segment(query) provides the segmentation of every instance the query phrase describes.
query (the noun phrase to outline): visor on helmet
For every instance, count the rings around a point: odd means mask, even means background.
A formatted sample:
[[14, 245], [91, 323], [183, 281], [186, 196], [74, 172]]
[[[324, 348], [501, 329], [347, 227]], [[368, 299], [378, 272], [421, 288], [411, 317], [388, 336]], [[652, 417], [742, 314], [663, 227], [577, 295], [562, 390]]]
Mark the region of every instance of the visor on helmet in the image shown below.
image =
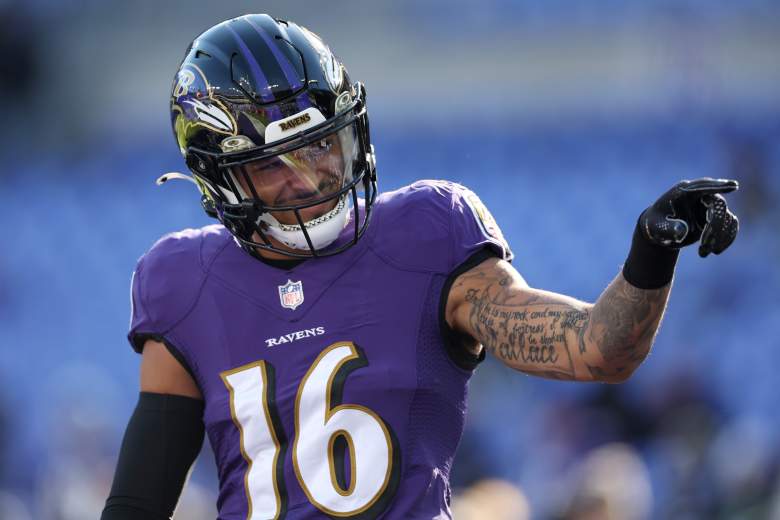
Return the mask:
[[352, 183], [357, 167], [359, 148], [356, 125], [353, 123], [336, 131], [293, 149], [288, 145], [283, 145], [276, 149], [272, 147], [266, 150], [263, 158], [244, 162], [230, 167], [230, 173], [242, 198], [259, 200], [267, 210], [284, 209], [321, 200], [328, 200]]
[[[251, 132], [223, 137], [219, 142], [220, 152], [194, 146], [187, 147], [187, 161], [194, 175], [202, 184], [205, 199], [211, 197], [216, 216], [251, 255], [261, 248], [297, 258], [333, 255], [355, 244], [366, 228], [372, 204], [376, 196], [376, 182], [373, 149], [369, 140], [367, 115], [365, 109], [365, 92], [361, 84], [355, 84], [354, 88], [336, 99], [336, 115], [327, 120], [318, 109], [312, 107], [264, 125], [254, 120], [254, 127], [266, 144], [256, 145]], [[340, 236], [347, 227], [353, 230]]]

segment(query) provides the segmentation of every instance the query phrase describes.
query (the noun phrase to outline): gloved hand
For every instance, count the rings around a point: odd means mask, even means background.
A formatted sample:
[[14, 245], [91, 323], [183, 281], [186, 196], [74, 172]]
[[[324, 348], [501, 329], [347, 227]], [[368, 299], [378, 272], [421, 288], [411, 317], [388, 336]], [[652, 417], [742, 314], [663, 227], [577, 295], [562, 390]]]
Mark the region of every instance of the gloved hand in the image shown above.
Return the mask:
[[640, 215], [638, 224], [641, 235], [651, 243], [673, 249], [683, 248], [700, 240], [699, 255], [704, 258], [711, 253], [719, 254], [729, 247], [736, 237], [739, 227], [738, 218], [729, 210], [725, 199], [722, 194], [731, 192], [739, 188], [737, 180], [705, 178], [690, 181], [684, 180], [677, 184], [664, 194]]

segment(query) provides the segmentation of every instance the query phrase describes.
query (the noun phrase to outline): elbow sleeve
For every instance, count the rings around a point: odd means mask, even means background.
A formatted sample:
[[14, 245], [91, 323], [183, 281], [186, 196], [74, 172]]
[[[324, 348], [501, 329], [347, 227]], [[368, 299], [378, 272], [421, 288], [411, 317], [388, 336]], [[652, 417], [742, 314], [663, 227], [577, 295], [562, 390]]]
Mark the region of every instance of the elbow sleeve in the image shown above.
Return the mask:
[[182, 396], [141, 392], [137, 405], [129, 421], [121, 447], [111, 490], [100, 520], [167, 520], [172, 516], [189, 470], [201, 449], [204, 436], [203, 412], [205, 404], [200, 400]]

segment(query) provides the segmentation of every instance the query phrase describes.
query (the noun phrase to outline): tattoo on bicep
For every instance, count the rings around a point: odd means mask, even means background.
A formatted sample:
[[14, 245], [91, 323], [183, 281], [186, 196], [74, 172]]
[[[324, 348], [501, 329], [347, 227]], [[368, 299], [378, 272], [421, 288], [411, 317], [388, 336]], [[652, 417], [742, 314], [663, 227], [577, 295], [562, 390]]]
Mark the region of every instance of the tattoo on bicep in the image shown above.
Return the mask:
[[522, 367], [524, 371], [556, 379], [570, 379], [574, 377], [574, 367], [569, 342], [575, 341], [581, 353], [585, 351], [585, 333], [589, 320], [588, 313], [566, 304], [554, 301], [546, 301], [535, 295], [516, 302], [517, 294], [510, 290], [511, 278], [505, 277], [480, 289], [469, 288], [464, 298], [469, 305], [469, 324], [476, 337], [492, 354], [514, 366]]

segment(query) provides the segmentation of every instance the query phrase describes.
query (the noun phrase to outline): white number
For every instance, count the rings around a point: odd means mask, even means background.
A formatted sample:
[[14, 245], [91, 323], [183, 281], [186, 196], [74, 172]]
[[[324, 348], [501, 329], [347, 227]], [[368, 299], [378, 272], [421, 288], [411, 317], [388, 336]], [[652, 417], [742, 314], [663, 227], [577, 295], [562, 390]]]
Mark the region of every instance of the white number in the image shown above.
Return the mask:
[[[357, 514], [371, 506], [386, 488], [390, 476], [392, 449], [389, 432], [381, 419], [372, 411], [362, 406], [341, 404], [331, 408], [331, 398], [335, 383], [334, 378], [346, 363], [352, 360], [359, 360], [359, 355], [351, 343], [338, 343], [322, 351], [300, 383], [296, 400], [295, 415], [296, 435], [293, 447], [293, 460], [295, 471], [300, 483], [310, 502], [326, 513], [338, 516]], [[345, 439], [350, 451], [350, 481], [348, 490], [341, 488], [336, 477], [333, 444], [339, 435]]]
[[[276, 474], [277, 465], [279, 461], [280, 445], [273, 427], [268, 404], [268, 372], [265, 362], [259, 361], [221, 374], [223, 381], [229, 389], [231, 414], [234, 422], [239, 430], [241, 452], [248, 465], [244, 480], [249, 502], [247, 520], [278, 518], [281, 508], [281, 501]], [[259, 402], [257, 396], [262, 396]]]
[[[299, 385], [295, 405], [295, 434], [292, 457], [295, 474], [309, 501], [320, 510], [332, 516], [345, 517], [360, 514], [375, 504], [386, 491], [391, 480], [394, 447], [389, 430], [382, 419], [373, 411], [363, 406], [338, 403], [345, 379], [351, 370], [366, 363], [353, 343], [341, 342], [324, 349], [313, 363]], [[259, 518], [278, 518], [283, 508], [277, 480], [280, 448], [268, 404], [268, 364], [261, 361], [221, 374], [229, 391], [233, 420], [239, 430], [242, 454], [248, 463], [245, 482], [249, 505], [248, 520]], [[345, 475], [336, 456], [335, 444], [340, 437], [349, 454], [349, 482], [343, 482]], [[258, 395], [262, 397], [262, 406], [257, 401]]]

